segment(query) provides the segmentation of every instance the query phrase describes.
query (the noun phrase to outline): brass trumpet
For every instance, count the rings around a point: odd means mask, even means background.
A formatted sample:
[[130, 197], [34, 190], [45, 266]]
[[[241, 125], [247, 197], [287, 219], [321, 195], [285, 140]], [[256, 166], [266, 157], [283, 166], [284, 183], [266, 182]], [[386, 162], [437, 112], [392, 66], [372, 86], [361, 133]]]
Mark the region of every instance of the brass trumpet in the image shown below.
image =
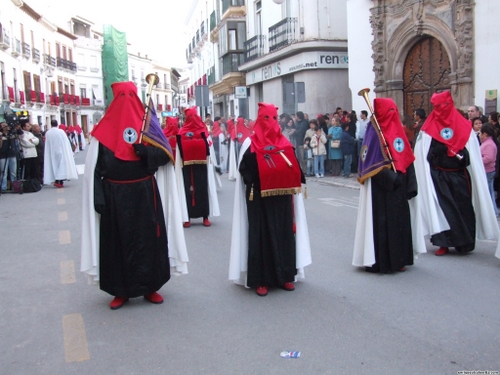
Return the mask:
[[396, 171], [396, 170], [390, 150], [387, 144], [386, 140], [378, 122], [375, 115], [373, 107], [369, 99], [368, 94], [371, 90], [368, 88], [364, 88], [358, 92], [358, 95], [363, 97], [365, 100], [367, 104], [372, 115], [374, 125], [375, 125], [378, 130], [378, 132], [381, 136], [382, 142], [388, 157], [391, 161], [391, 165], [394, 171]]
[[141, 133], [139, 139], [139, 143], [143, 142], [142, 141], [142, 133], [144, 130], [146, 122], [149, 109], [149, 105], [151, 94], [153, 87], [154, 86], [158, 84], [159, 80], [159, 78], [157, 74], [151, 73], [145, 77], [146, 82], [148, 82], [147, 93], [146, 92], [145, 105], [145, 112], [143, 118]]

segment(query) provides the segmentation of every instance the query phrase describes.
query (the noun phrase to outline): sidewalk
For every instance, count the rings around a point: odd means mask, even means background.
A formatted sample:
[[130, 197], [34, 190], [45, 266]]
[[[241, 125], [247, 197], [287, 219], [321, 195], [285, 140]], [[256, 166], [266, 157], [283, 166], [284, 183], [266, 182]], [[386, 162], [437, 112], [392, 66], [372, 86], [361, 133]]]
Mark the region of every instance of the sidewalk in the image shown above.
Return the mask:
[[310, 177], [306, 177], [306, 182], [312, 181], [331, 185], [360, 190], [360, 185], [357, 180], [357, 173], [353, 173], [350, 178], [345, 178], [341, 176], [333, 176], [330, 174], [325, 174], [325, 177], [321, 178], [318, 178], [314, 176]]

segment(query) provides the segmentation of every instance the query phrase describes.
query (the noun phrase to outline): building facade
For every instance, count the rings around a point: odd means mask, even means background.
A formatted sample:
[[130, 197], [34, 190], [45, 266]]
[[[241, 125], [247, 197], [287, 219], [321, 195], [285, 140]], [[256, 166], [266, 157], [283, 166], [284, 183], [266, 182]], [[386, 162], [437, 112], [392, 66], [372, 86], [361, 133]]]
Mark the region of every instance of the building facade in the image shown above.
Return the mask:
[[[500, 11], [500, 2], [492, 0], [476, 1], [468, 0], [348, 0], [350, 70], [351, 88], [353, 88], [353, 102], [363, 99], [356, 98], [354, 88], [372, 87], [377, 96], [394, 98], [402, 114], [411, 115], [416, 108], [425, 108], [428, 114], [432, 109], [429, 101], [433, 93], [450, 89], [457, 107], [463, 109], [473, 104], [483, 107], [483, 112], [487, 114], [498, 109], [496, 97], [500, 82], [500, 72], [495, 65], [500, 45], [500, 41], [495, 30], [496, 18]], [[356, 35], [356, 39], [351, 38], [351, 31]]]

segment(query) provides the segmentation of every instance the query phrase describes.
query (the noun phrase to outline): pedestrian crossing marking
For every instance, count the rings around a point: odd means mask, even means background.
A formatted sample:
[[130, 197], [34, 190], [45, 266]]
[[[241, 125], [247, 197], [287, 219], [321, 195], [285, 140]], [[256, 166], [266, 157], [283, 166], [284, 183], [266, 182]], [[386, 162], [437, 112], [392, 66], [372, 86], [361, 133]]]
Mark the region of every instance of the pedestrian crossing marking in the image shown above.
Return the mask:
[[359, 198], [319, 198], [319, 200], [328, 205], [336, 207], [341, 207], [343, 206], [357, 209], [359, 204]]
[[74, 263], [73, 259], [68, 261], [64, 261], [60, 262], [61, 278], [61, 283], [64, 284], [68, 284], [75, 283], [76, 281]]
[[67, 203], [66, 202], [65, 198], [58, 198], [57, 200], [57, 204], [59, 205], [63, 205]]
[[63, 330], [65, 354], [65, 359], [67, 363], [76, 362], [80, 362], [91, 359], [89, 354], [84, 323], [83, 318], [81, 314], [76, 313], [63, 316], [62, 325], [63, 323]]
[[68, 216], [67, 211], [63, 211], [58, 213], [58, 221], [66, 221], [68, 220]]
[[59, 188], [56, 190], [58, 194], [64, 193], [64, 188]]
[[59, 231], [59, 243], [62, 245], [71, 243], [70, 235], [70, 231], [69, 230]]

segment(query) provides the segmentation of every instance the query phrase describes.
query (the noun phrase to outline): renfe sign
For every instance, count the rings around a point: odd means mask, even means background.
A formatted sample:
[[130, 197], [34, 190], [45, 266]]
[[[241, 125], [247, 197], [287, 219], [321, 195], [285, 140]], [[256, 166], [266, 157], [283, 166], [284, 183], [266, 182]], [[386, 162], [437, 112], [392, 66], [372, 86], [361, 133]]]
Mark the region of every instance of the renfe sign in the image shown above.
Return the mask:
[[348, 69], [348, 57], [347, 53], [332, 52], [328, 52], [305, 52], [274, 63], [249, 72], [246, 75], [246, 83], [248, 85], [272, 79], [282, 75], [284, 75], [298, 71], [313, 69]]

